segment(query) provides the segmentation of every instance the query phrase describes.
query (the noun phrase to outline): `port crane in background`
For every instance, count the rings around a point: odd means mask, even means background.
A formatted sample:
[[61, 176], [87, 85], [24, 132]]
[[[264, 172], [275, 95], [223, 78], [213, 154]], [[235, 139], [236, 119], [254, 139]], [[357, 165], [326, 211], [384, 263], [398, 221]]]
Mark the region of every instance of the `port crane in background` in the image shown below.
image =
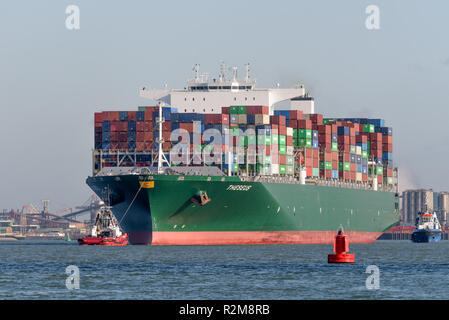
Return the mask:
[[74, 208], [79, 210], [72, 212], [61, 216], [54, 219], [56, 220], [63, 219], [69, 219], [69, 218], [78, 216], [87, 212], [90, 212], [90, 220], [91, 224], [95, 222], [96, 213], [101, 207], [104, 203], [94, 194], [80, 206], [77, 206]]
[[11, 211], [11, 218], [20, 220], [20, 224], [24, 230], [27, 224], [32, 224], [33, 222], [40, 225], [42, 227], [57, 227], [68, 222], [80, 223], [75, 217], [90, 211], [90, 218], [92, 223], [95, 218], [97, 210], [100, 209], [103, 203], [96, 195], [93, 195], [80, 206], [75, 207], [76, 211], [71, 208], [65, 208], [56, 212], [52, 213], [49, 212], [49, 208], [50, 200], [42, 200], [42, 209], [38, 210], [33, 204], [25, 205], [23, 206], [21, 211]]

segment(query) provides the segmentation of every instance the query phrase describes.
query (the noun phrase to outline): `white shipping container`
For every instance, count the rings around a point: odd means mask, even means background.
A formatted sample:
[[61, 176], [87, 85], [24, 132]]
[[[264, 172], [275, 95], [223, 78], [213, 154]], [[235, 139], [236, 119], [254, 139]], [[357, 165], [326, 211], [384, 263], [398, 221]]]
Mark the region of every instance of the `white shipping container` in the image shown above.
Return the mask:
[[293, 136], [293, 128], [289, 127], [287, 127], [287, 136]]
[[279, 164], [271, 164], [271, 174], [279, 174]]
[[362, 173], [360, 172], [356, 172], [356, 181], [362, 181]]
[[360, 146], [356, 146], [356, 154], [358, 155], [362, 155], [362, 147]]
[[287, 146], [286, 149], [286, 154], [289, 155], [293, 155], [294, 153], [294, 147], [292, 146]]

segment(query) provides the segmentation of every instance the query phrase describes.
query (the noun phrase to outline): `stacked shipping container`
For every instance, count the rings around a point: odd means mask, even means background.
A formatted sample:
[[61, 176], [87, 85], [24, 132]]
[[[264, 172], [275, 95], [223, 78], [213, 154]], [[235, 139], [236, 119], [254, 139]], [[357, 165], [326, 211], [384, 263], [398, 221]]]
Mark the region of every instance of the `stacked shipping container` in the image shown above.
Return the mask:
[[[307, 177], [350, 181], [367, 182], [369, 177], [375, 176], [379, 184], [393, 184], [392, 139], [392, 129], [385, 126], [384, 121], [380, 119], [347, 118], [341, 119], [324, 119], [321, 114], [304, 114], [298, 110], [279, 110], [270, 116], [268, 106], [233, 106], [222, 108], [222, 114], [177, 113], [175, 108], [163, 108], [163, 117], [165, 121], [162, 126], [163, 149], [166, 153], [180, 140], [170, 141], [172, 130], [185, 129], [189, 134], [188, 151], [193, 154], [203, 152], [220, 154], [218, 158], [214, 158], [213, 164], [221, 166], [225, 172], [231, 171], [236, 174], [244, 172], [272, 175], [296, 175], [300, 167], [304, 167]], [[159, 114], [159, 107], [139, 107], [139, 111], [119, 111], [95, 113], [95, 149], [115, 151], [150, 152], [158, 149], [159, 128], [157, 121]], [[117, 159], [112, 155], [107, 155], [100, 159], [95, 159], [97, 171], [100, 167], [117, 165]], [[223, 137], [222, 142], [202, 134], [209, 129], [216, 129]], [[148, 166], [151, 162], [150, 155], [139, 155], [137, 166]], [[188, 165], [202, 165], [203, 158], [200, 154], [197, 162]], [[124, 161], [121, 165], [133, 165]]]

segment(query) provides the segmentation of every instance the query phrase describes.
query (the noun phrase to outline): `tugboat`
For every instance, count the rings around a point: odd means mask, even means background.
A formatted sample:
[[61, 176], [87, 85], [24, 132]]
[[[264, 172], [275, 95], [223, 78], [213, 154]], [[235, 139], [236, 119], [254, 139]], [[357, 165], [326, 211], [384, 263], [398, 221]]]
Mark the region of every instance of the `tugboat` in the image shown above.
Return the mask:
[[417, 243], [428, 242], [440, 242], [442, 234], [441, 226], [438, 220], [437, 216], [435, 212], [431, 213], [427, 210], [424, 212], [419, 212], [416, 221], [416, 228], [413, 233], [411, 239], [412, 241]]
[[128, 241], [128, 234], [122, 234], [117, 221], [113, 215], [111, 209], [107, 206], [103, 206], [97, 213], [94, 226], [92, 227], [91, 236], [87, 236], [79, 239], [78, 240], [79, 245], [96, 245], [119, 246], [126, 246]]

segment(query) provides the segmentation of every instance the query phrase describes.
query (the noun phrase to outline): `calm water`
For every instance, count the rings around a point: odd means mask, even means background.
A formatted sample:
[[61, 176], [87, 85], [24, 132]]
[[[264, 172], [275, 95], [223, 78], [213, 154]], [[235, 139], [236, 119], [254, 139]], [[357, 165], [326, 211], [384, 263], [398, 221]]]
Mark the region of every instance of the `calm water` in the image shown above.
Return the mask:
[[[146, 246], [104, 247], [96, 246], [80, 247], [76, 243], [19, 241], [14, 243], [0, 243], [0, 299], [449, 299], [449, 241], [425, 244], [415, 244], [408, 241], [380, 241], [370, 245], [350, 245], [350, 249], [356, 256], [356, 263], [352, 265], [331, 265], [327, 263], [327, 255], [333, 247], [328, 245], [217, 246], [171, 246], [152, 247]], [[66, 288], [66, 269], [67, 265], [76, 265], [80, 272], [80, 290], [70, 290]], [[365, 283], [369, 274], [365, 273], [367, 265], [377, 265], [380, 271], [380, 288], [376, 290], [367, 290]]]

